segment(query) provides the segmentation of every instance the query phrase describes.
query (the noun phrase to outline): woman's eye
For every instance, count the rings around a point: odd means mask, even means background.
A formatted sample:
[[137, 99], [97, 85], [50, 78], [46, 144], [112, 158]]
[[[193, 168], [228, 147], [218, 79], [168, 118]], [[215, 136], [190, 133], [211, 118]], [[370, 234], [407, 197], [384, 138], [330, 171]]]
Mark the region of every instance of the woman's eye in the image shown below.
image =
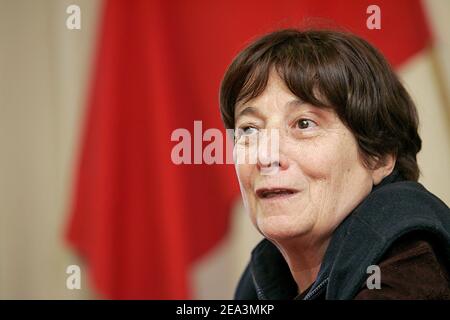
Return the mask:
[[255, 133], [259, 130], [257, 128], [250, 126], [245, 126], [247, 127], [243, 127], [239, 129], [240, 133], [240, 135], [250, 135]]
[[309, 119], [301, 119], [297, 121], [297, 126], [298, 128], [303, 130], [311, 128], [317, 126], [317, 124], [313, 121]]
[[244, 137], [252, 136], [252, 135], [257, 133], [258, 131], [258, 129], [252, 126], [244, 126], [239, 128], [238, 128], [236, 133], [235, 136], [235, 141], [237, 141]]

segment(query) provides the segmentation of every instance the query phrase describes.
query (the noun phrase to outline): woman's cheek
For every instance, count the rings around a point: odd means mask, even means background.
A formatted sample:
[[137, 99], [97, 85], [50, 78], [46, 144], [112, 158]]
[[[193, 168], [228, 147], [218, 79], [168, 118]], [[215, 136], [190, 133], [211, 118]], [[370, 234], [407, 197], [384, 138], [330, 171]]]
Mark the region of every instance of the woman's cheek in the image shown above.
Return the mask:
[[237, 164], [236, 166], [236, 170], [241, 186], [244, 190], [242, 191], [248, 192], [252, 190], [252, 175], [253, 167], [256, 165], [244, 164]]
[[320, 146], [316, 144], [312, 145], [306, 145], [298, 151], [296, 156], [297, 162], [303, 174], [310, 178], [315, 179], [321, 179], [325, 178], [335, 169], [338, 162], [335, 156], [331, 150], [324, 145]]
[[244, 164], [236, 165], [236, 170], [241, 191], [242, 198], [244, 206], [248, 214], [253, 225], [259, 230], [257, 223], [256, 216], [256, 200], [254, 192], [253, 183], [253, 178], [252, 173], [255, 169], [255, 165]]

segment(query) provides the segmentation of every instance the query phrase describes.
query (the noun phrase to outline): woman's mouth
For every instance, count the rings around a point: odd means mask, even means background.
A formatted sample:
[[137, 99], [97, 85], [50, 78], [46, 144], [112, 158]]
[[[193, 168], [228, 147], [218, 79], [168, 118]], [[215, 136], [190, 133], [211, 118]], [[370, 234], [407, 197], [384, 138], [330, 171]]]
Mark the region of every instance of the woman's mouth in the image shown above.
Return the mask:
[[262, 200], [270, 199], [275, 200], [288, 198], [294, 195], [299, 192], [298, 190], [290, 188], [277, 187], [275, 188], [261, 188], [256, 190], [256, 194], [259, 199], [264, 199]]

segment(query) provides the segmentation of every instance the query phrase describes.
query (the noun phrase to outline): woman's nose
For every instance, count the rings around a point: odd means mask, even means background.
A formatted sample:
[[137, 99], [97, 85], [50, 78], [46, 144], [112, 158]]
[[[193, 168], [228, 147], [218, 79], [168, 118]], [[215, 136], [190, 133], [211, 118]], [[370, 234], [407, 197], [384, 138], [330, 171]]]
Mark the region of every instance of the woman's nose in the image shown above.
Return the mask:
[[265, 175], [276, 174], [280, 170], [287, 169], [287, 161], [280, 149], [280, 136], [278, 130], [273, 129], [271, 130], [266, 130], [261, 133], [258, 140], [257, 157], [257, 166], [261, 173]]

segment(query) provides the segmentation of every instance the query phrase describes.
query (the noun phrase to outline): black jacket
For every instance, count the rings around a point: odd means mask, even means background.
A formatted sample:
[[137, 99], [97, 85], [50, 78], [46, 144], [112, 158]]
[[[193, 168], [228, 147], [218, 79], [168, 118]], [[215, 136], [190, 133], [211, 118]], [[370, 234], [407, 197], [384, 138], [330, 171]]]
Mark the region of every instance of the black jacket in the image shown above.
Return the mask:
[[[379, 263], [384, 254], [394, 242], [404, 235], [419, 231], [432, 238], [441, 259], [446, 266], [450, 268], [450, 210], [442, 201], [428, 191], [419, 183], [404, 180], [395, 169], [391, 174], [384, 179], [379, 185], [375, 186], [371, 192], [335, 230], [322, 262], [318, 277], [303, 299], [309, 300], [318, 298], [333, 299], [354, 299], [367, 277], [367, 267]], [[291, 299], [296, 296], [297, 288], [286, 262], [277, 248], [265, 238], [255, 248], [252, 252], [251, 259], [240, 280], [235, 295], [235, 299]]]

